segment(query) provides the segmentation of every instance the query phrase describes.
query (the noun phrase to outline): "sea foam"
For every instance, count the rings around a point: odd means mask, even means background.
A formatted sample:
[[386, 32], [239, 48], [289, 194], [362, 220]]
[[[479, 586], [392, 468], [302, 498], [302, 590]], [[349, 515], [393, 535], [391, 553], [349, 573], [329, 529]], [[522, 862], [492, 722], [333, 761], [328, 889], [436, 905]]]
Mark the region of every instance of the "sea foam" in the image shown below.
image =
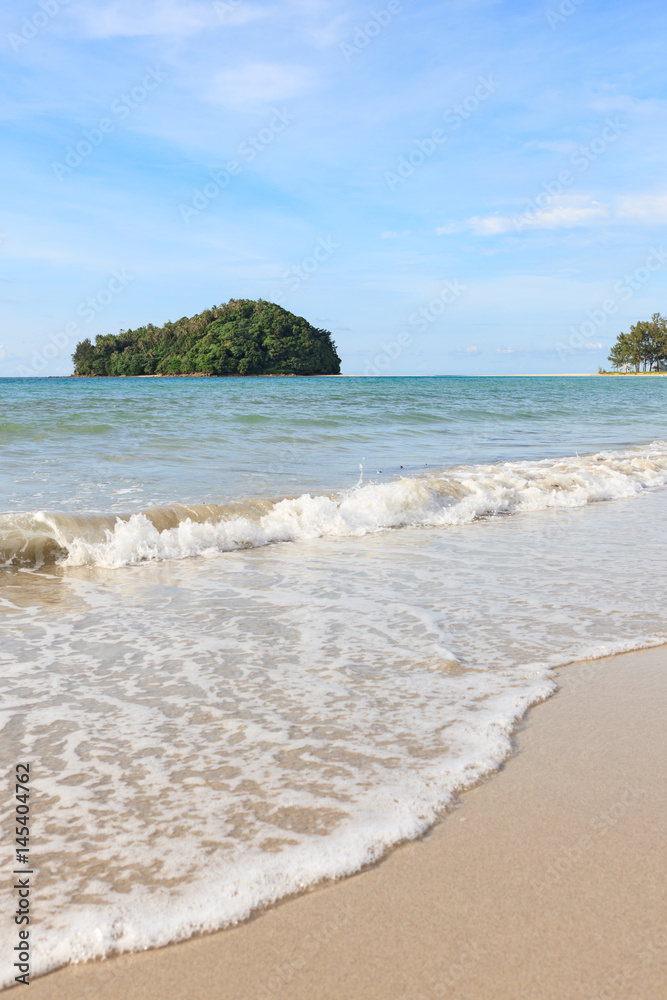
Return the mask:
[[[665, 641], [664, 602], [667, 574], [659, 545], [665, 529], [665, 451], [657, 446], [567, 460], [468, 467], [386, 484], [371, 483], [340, 496], [299, 498], [206, 509], [161, 508], [124, 521], [53, 520], [64, 544], [59, 559], [68, 560], [84, 536], [78, 564], [50, 572], [8, 572], [1, 597], [3, 616], [2, 668], [6, 758], [33, 762], [39, 926], [32, 965], [35, 976], [68, 962], [152, 947], [228, 925], [287, 894], [357, 870], [434, 823], [461, 788], [487, 774], [511, 753], [511, 732], [526, 709], [555, 690], [554, 669], [577, 657], [593, 657]], [[381, 530], [402, 525], [443, 525], [447, 530]], [[0, 903], [12, 913], [10, 884], [0, 888]], [[11, 984], [14, 970], [4, 956], [0, 982]], [[648, 539], [638, 560], [634, 538]], [[209, 551], [215, 559], [187, 559]]]
[[149, 560], [170, 560], [321, 537], [356, 537], [385, 529], [412, 526], [443, 526], [468, 523], [481, 518], [554, 508], [573, 508], [595, 502], [628, 497], [667, 483], [667, 442], [656, 442], [644, 447], [560, 459], [461, 466], [426, 475], [403, 477], [391, 482], [371, 482], [336, 495], [307, 495], [273, 501], [259, 499], [225, 505], [169, 506], [123, 516], [64, 515], [44, 512], [2, 515], [0, 519], [0, 558], [4, 564], [34, 565], [55, 562], [68, 566], [93, 565], [112, 569]]

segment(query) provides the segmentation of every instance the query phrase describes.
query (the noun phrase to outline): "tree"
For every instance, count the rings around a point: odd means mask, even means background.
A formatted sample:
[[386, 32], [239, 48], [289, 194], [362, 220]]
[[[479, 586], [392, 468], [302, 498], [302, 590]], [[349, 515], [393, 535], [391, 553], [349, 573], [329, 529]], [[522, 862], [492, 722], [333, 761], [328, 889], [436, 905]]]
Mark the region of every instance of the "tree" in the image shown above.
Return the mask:
[[629, 333], [621, 333], [612, 347], [608, 358], [614, 368], [618, 369], [632, 365], [638, 373], [643, 366], [643, 371], [660, 370], [661, 363], [667, 362], [667, 320], [656, 312], [649, 321], [640, 321], [630, 327]]
[[667, 319], [663, 318], [660, 313], [655, 313], [646, 325], [647, 359], [650, 371], [655, 364], [655, 371], [660, 370], [660, 364], [667, 360]]
[[632, 364], [632, 348], [627, 334], [621, 333], [616, 342], [611, 349], [608, 359], [611, 363], [613, 368], [618, 370]]
[[76, 374], [89, 375], [94, 371], [92, 367], [95, 356], [95, 350], [89, 338], [87, 338], [77, 344], [73, 357]]

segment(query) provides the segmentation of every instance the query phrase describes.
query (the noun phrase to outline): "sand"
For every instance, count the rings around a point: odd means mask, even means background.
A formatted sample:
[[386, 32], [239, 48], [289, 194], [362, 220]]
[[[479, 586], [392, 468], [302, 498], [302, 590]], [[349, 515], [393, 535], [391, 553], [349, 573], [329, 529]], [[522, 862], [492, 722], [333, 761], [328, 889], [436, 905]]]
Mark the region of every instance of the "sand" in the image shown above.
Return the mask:
[[425, 1000], [445, 997], [472, 1000], [658, 1000], [667, 996], [666, 804], [667, 646], [569, 666], [560, 672], [561, 691], [530, 712], [515, 737], [515, 753], [498, 773], [462, 796], [453, 810], [422, 840], [400, 846], [380, 864], [346, 880], [327, 885], [276, 906], [240, 926], [162, 949], [64, 969], [32, 982], [31, 1000], [150, 1000], [279, 998], [283, 1000]]

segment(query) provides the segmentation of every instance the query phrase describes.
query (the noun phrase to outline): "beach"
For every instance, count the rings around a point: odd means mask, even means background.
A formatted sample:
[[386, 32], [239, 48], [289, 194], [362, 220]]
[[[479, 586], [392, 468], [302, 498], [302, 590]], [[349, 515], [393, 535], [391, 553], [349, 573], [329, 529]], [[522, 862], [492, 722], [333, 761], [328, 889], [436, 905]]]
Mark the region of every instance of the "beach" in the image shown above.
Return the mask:
[[[314, 951], [346, 969], [335, 948], [338, 930], [350, 957], [387, 944], [400, 955], [397, 925], [427, 942], [428, 955], [455, 966], [454, 952], [439, 952], [429, 934], [463, 947], [483, 914], [521, 926], [496, 900], [522, 900], [561, 843], [583, 850], [576, 822], [600, 780], [581, 766], [592, 754], [562, 721], [541, 759], [539, 782], [559, 781], [538, 811], [555, 831], [534, 836], [533, 800], [512, 777], [538, 753], [512, 753], [518, 725], [572, 703], [572, 720], [597, 718], [588, 697], [601, 682], [603, 658], [665, 644], [667, 423], [660, 384], [591, 379], [249, 379], [124, 379], [6, 380], [0, 386], [6, 408], [24, 417], [5, 426], [4, 511], [0, 516], [3, 727], [0, 753], [30, 787], [10, 804], [29, 832], [16, 834], [16, 869], [30, 878], [30, 984], [67, 967], [111, 970], [134, 955], [185, 954], [209, 941], [234, 942], [264, 926], [288, 935], [266, 959], [282, 969], [294, 946], [286, 914], [303, 912], [313, 926], [327, 922], [308, 907], [328, 906], [326, 884], [343, 899], [415, 857], [414, 896], [393, 881], [348, 924], [332, 926]], [[610, 781], [626, 777], [646, 751], [617, 762], [614, 753], [643, 739], [621, 735], [633, 722], [622, 697], [605, 723]], [[377, 978], [377, 990], [402, 988], [415, 973], [414, 940], [406, 935], [405, 954]], [[463, 792], [465, 802], [491, 803], [496, 789], [511, 788], [504, 812], [442, 819]], [[482, 938], [502, 942], [487, 954], [491, 969], [508, 947], [491, 924]], [[566, 686], [578, 661], [590, 661], [591, 683]], [[0, 963], [1, 987], [15, 983], [12, 952], [6, 949]], [[0, 893], [8, 913], [16, 910], [15, 887], [7, 883]], [[586, 915], [573, 902], [567, 927]], [[508, 830], [522, 849], [512, 862]]]
[[667, 707], [667, 646], [571, 665], [559, 671], [559, 693], [529, 712], [513, 739], [513, 754], [499, 772], [464, 794], [426, 837], [395, 849], [382, 863], [348, 879], [323, 886], [278, 905], [239, 926], [162, 949], [64, 969], [32, 982], [34, 1000], [109, 1000], [120, 997], [154, 1000], [250, 1000], [255, 998], [357, 1000], [425, 1000], [442, 997], [483, 1000], [659, 1000], [667, 986], [667, 911], [664, 874], [666, 789], [664, 720]]
[[667, 346], [665, 216], [663, 7], [561, 1], [534, 9], [495, 3], [286, 3], [186, 0], [38, 1], [32, 10], [6, 6], [5, 211], [0, 220], [0, 739], [3, 766], [0, 994], [23, 984], [50, 1000], [667, 1000], [666, 812], [667, 622]]

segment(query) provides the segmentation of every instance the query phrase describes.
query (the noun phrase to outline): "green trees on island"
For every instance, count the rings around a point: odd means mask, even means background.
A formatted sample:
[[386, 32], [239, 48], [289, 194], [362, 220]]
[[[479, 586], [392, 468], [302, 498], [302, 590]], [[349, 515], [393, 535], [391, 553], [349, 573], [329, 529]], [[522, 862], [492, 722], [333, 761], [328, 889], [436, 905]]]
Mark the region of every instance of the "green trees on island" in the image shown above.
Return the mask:
[[629, 333], [620, 333], [607, 358], [615, 370], [628, 369], [638, 372], [664, 369], [667, 362], [667, 320], [657, 313], [648, 321], [641, 321], [630, 327]]
[[340, 373], [340, 360], [330, 333], [314, 327], [305, 320], [272, 303], [262, 300], [231, 299], [228, 303], [213, 307], [191, 318], [186, 317], [158, 328], [152, 325], [108, 335], [97, 335], [94, 345], [88, 338], [78, 343], [73, 355], [76, 376], [118, 376], [204, 374], [216, 376], [286, 374], [308, 375]]

